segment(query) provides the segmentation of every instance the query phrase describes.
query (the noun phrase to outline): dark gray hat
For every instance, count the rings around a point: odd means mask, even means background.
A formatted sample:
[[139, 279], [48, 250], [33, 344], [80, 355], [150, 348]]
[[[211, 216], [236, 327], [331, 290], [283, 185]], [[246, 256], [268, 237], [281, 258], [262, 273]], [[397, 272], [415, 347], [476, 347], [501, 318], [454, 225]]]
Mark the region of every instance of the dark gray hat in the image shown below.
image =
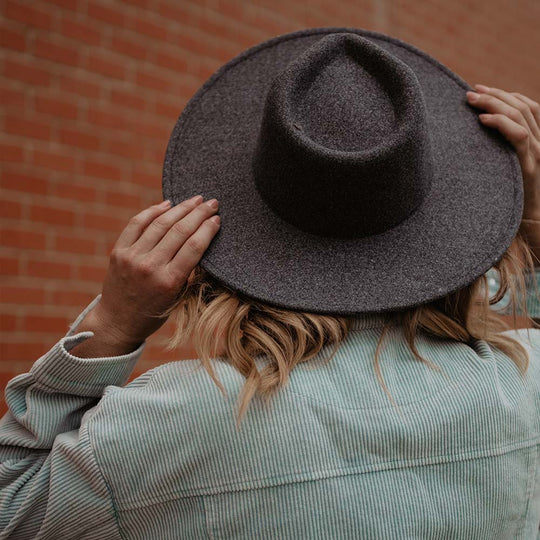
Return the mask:
[[163, 172], [163, 196], [176, 204], [196, 194], [219, 199], [222, 224], [199, 265], [228, 287], [250, 297], [283, 308], [340, 315], [382, 312], [410, 307], [442, 297], [473, 282], [501, 258], [518, 230], [523, 210], [522, 178], [516, 152], [500, 133], [479, 123], [476, 111], [467, 104], [465, 91], [471, 89], [463, 80], [433, 58], [409, 44], [382, 34], [355, 28], [313, 28], [279, 36], [244, 51], [215, 72], [191, 99], [177, 121], [168, 145]]

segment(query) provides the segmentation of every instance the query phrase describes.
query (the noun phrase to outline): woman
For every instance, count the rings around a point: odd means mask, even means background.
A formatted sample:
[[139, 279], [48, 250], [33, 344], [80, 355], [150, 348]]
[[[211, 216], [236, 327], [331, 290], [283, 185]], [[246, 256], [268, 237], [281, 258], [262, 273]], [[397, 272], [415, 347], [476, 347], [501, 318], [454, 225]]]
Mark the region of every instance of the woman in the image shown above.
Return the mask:
[[[333, 291], [341, 306], [333, 311], [291, 309], [253, 297], [215, 277], [216, 265], [200, 266], [220, 231], [217, 205], [196, 196], [172, 207], [167, 202], [145, 209], [131, 220], [114, 246], [102, 293], [82, 312], [64, 337], [26, 373], [11, 380], [5, 392], [9, 409], [0, 426], [2, 507], [1, 516], [2, 538], [500, 538], [537, 538], [540, 518], [540, 332], [512, 332], [490, 306], [507, 299], [525, 315], [540, 316], [536, 281], [540, 256], [540, 115], [537, 103], [522, 94], [477, 85], [477, 93], [458, 89], [488, 129], [471, 128], [491, 158], [493, 133], [499, 132], [514, 146], [521, 166], [524, 200], [518, 232], [510, 224], [511, 244], [492, 266], [500, 285], [489, 290], [485, 273], [478, 270], [474, 280], [449, 293], [414, 302], [399, 309], [346, 311], [348, 296]], [[329, 40], [310, 42], [307, 52], [278, 82], [267, 104], [264, 129], [277, 130], [271, 99], [278, 99], [290, 76], [300, 81], [315, 59], [337, 54], [328, 82], [351, 72], [350, 57], [358, 46], [380, 69], [374, 73], [391, 73], [393, 84], [405, 88], [404, 102], [418, 89], [405, 66], [369, 43], [331, 29]], [[200, 359], [163, 364], [123, 387], [145, 346], [146, 341], [174, 313], [178, 327], [171, 349], [191, 336]], [[406, 293], [425, 297], [427, 280], [415, 282], [410, 265]], [[315, 115], [300, 114], [294, 129], [313, 135]], [[370, 100], [379, 91], [368, 77], [356, 82]], [[412, 48], [378, 34], [362, 32], [362, 36], [399, 46], [409, 55]], [[409, 118], [421, 137], [426, 124], [401, 109], [397, 118]], [[427, 158], [423, 155], [399, 166], [401, 176]], [[384, 221], [376, 215], [362, 224], [351, 213], [352, 225], [371, 227]], [[322, 306], [323, 289], [311, 291], [309, 306]], [[177, 127], [165, 161], [170, 165], [181, 129]], [[394, 295], [380, 296], [379, 305], [397, 305]], [[188, 106], [188, 116], [212, 109], [207, 107]], [[318, 38], [324, 29], [291, 35]], [[339, 216], [327, 224], [337, 236]], [[364, 307], [379, 293], [367, 290]], [[288, 47], [294, 40], [278, 38], [274, 42]], [[425, 169], [416, 168], [410, 186]], [[328, 139], [324, 159], [333, 152]], [[197, 100], [210, 94], [208, 84]], [[192, 119], [189, 137], [198, 130]], [[432, 237], [422, 241], [437, 249]], [[408, 193], [398, 194], [406, 207]], [[443, 191], [431, 191], [431, 200]]]

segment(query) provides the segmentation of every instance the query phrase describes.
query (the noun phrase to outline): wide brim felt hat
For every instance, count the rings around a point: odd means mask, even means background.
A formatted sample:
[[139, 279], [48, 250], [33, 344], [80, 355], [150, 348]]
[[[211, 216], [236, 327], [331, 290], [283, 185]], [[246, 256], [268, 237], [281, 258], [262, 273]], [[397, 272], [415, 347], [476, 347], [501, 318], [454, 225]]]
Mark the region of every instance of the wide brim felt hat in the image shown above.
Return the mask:
[[196, 194], [219, 199], [221, 226], [199, 263], [202, 269], [229, 288], [256, 300], [278, 307], [323, 314], [352, 315], [405, 309], [440, 298], [473, 282], [500, 260], [517, 232], [523, 211], [522, 178], [516, 152], [500, 133], [479, 123], [477, 111], [467, 104], [465, 92], [471, 87], [443, 64], [412, 45], [378, 32], [346, 27], [305, 29], [276, 37], [249, 48], [218, 69], [193, 96], [178, 119], [168, 143], [163, 170], [163, 196], [175, 205]]

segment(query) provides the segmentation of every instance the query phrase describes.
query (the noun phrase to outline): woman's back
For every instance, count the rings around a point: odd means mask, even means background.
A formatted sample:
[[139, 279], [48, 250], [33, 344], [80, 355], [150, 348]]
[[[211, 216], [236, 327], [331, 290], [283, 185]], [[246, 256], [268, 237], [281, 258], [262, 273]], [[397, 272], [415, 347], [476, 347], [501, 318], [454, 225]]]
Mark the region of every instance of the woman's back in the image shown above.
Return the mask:
[[[228, 394], [224, 397], [197, 360], [171, 362], [151, 370], [123, 387], [145, 346], [125, 355], [108, 358], [79, 358], [68, 352], [92, 335], [77, 328], [96, 304], [100, 295], [81, 314], [64, 338], [34, 364], [30, 372], [12, 379], [5, 392], [10, 409], [1, 421], [2, 538], [140, 538], [145, 540], [171, 538], [425, 538], [536, 539], [540, 520], [540, 329], [507, 333], [519, 338], [529, 353], [529, 364], [524, 379], [514, 361], [482, 339], [464, 343], [419, 332], [416, 343], [419, 354], [441, 368], [442, 373], [415, 359], [398, 325], [389, 328], [380, 357], [380, 368], [396, 408], [376, 380], [373, 358], [386, 316], [359, 315], [333, 358], [328, 363], [326, 346], [312, 361], [298, 364], [268, 406], [254, 398], [237, 432], [235, 404], [246, 379], [230, 363], [212, 358], [213, 369]], [[540, 313], [539, 303], [530, 306], [532, 316]], [[266, 361], [262, 356], [255, 358], [260, 369]]]
[[514, 362], [482, 341], [467, 345], [420, 334], [417, 341], [419, 353], [441, 367], [448, 377], [415, 360], [396, 327], [392, 329], [381, 359], [382, 376], [399, 409], [391, 404], [375, 377], [372, 358], [384, 319], [378, 316], [360, 317], [330, 364], [314, 361], [296, 366], [286, 387], [276, 395], [268, 408], [254, 401], [238, 433], [235, 427], [234, 403], [245, 379], [226, 363], [217, 360], [213, 365], [229, 396], [226, 401], [196, 360], [169, 363], [145, 374], [124, 388], [110, 387], [87, 423], [88, 435], [97, 461], [114, 498], [120, 531], [128, 538], [316, 538], [534, 538], [540, 521], [540, 478], [537, 473], [540, 457], [540, 329], [519, 332], [531, 358], [524, 383]]

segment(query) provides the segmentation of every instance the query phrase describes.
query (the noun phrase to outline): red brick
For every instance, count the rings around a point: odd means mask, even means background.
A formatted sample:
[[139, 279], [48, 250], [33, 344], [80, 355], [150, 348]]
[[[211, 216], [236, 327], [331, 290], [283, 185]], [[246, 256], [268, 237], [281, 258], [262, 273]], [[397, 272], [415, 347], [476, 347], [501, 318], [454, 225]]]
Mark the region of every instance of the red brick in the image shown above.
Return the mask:
[[52, 303], [55, 305], [60, 305], [81, 306], [81, 312], [83, 308], [90, 303], [93, 298], [98, 295], [91, 295], [82, 292], [74, 291], [59, 290], [53, 292]]
[[200, 85], [199, 82], [192, 79], [188, 79], [184, 79], [177, 85], [178, 91], [175, 95], [179, 94], [188, 98], [191, 98], [195, 92], [199, 89]]
[[263, 8], [255, 11], [249, 15], [249, 22], [253, 28], [261, 30], [270, 36], [275, 36], [282, 34], [291, 30], [293, 25], [287, 20], [279, 19], [270, 11]]
[[17, 258], [9, 257], [0, 257], [0, 275], [10, 275], [14, 276], [19, 275], [20, 271], [20, 263]]
[[15, 315], [4, 313], [0, 313], [0, 331], [12, 331], [16, 330], [17, 326], [17, 316]]
[[70, 14], [64, 13], [61, 20], [60, 27], [60, 31], [65, 36], [80, 41], [84, 42], [90, 45], [99, 45], [102, 41], [102, 34], [95, 23], [86, 22], [76, 19]]
[[60, 209], [42, 205], [32, 205], [30, 208], [30, 220], [55, 225], [73, 226], [75, 222], [75, 211]]
[[119, 206], [135, 210], [143, 210], [142, 206], [143, 204], [139, 195], [121, 192], [113, 191], [108, 191], [105, 193], [106, 197], [106, 204], [113, 206]]
[[21, 203], [14, 201], [10, 201], [3, 198], [0, 202], [0, 215], [4, 218], [16, 219], [20, 219], [22, 215], [22, 207]]
[[49, 182], [42, 177], [6, 170], [1, 174], [1, 185], [3, 189], [7, 189], [43, 195], [48, 193], [49, 187]]
[[124, 3], [126, 3], [140, 7], [145, 9], [149, 9], [154, 6], [152, 0], [124, 0]]
[[40, 343], [18, 342], [0, 342], [0, 358], [2, 362], [12, 362], [30, 360], [34, 361], [39, 359], [44, 354], [48, 351], [47, 345]]
[[241, 22], [245, 17], [246, 5], [242, 2], [238, 2], [238, 0], [220, 0], [220, 13], [234, 20], [237, 24]]
[[138, 85], [146, 87], [150, 89], [165, 92], [170, 92], [173, 86], [171, 82], [170, 78], [166, 77], [161, 70], [157, 70], [153, 68], [141, 68], [137, 71], [135, 80]]
[[206, 59], [200, 59], [200, 61], [195, 62], [191, 62], [188, 68], [188, 72], [197, 77], [199, 80], [204, 81], [206, 80], [219, 68], [219, 64], [217, 62]]
[[216, 58], [222, 63], [227, 62], [241, 52], [239, 45], [231, 45], [227, 44], [223, 41], [221, 41], [220, 44], [213, 47], [211, 53], [208, 55], [212, 58]]
[[74, 172], [76, 162], [73, 157], [61, 154], [51, 151], [44, 151], [34, 150], [32, 160], [34, 164], [54, 170], [69, 172]]
[[32, 61], [28, 62], [21, 61], [11, 58], [4, 61], [4, 72], [6, 77], [10, 79], [15, 79], [31, 85], [48, 86], [50, 85], [51, 79], [49, 72], [36, 66], [37, 62], [36, 60], [34, 65], [31, 65]]
[[101, 94], [101, 86], [90, 81], [88, 77], [80, 77], [74, 73], [66, 73], [68, 74], [59, 75], [58, 80], [59, 86], [61, 90], [67, 92], [90, 98], [99, 98]]
[[80, 56], [78, 51], [72, 46], [70, 47], [61, 45], [43, 37], [37, 37], [34, 43], [34, 52], [35, 56], [54, 61], [62, 64], [66, 64], [74, 66], [78, 65], [80, 61]]
[[86, 133], [79, 130], [66, 128], [60, 128], [58, 132], [60, 142], [67, 145], [87, 150], [98, 150], [100, 145], [100, 140], [97, 136]]
[[150, 137], [156, 140], [161, 140], [165, 146], [167, 141], [173, 128], [169, 125], [165, 125], [162, 123], [146, 121], [139, 121], [133, 120], [131, 128], [132, 132], [139, 134], [146, 138]]
[[9, 304], [41, 305], [43, 305], [45, 301], [45, 291], [41, 288], [22, 287], [14, 286], [3, 286], [0, 290], [0, 299], [2, 303]]
[[52, 25], [52, 19], [50, 15], [47, 11], [38, 9], [28, 4], [23, 4], [19, 1], [11, 0], [5, 1], [4, 11], [4, 15], [11, 19], [21, 22], [28, 25], [46, 29], [50, 29]]
[[48, 2], [63, 8], [68, 9], [75, 11], [81, 8], [80, 1], [81, 0], [45, 0]]
[[65, 317], [51, 316], [40, 316], [28, 315], [22, 319], [22, 327], [23, 331], [34, 332], [66, 333], [68, 331], [71, 320]]
[[243, 42], [239, 37], [241, 33], [239, 30], [239, 25], [235, 22], [231, 25], [226, 22], [221, 16], [211, 16], [210, 13], [205, 12], [203, 17], [201, 17], [197, 25], [197, 29], [208, 34], [209, 35], [219, 39], [224, 39], [236, 43]]
[[142, 45], [137, 41], [115, 35], [113, 35], [111, 42], [112, 48], [115, 52], [132, 57], [136, 59], [142, 60], [146, 60], [148, 57], [148, 48]]
[[71, 103], [65, 99], [60, 99], [38, 95], [36, 96], [35, 107], [37, 112], [51, 115], [56, 117], [59, 116], [70, 119], [76, 119], [77, 115], [77, 106], [73, 103]]
[[[100, 250], [100, 254], [103, 255], [107, 255], [105, 256], [110, 257], [112, 251], [118, 239], [118, 237], [114, 237], [114, 239], [106, 241], [105, 244], [104, 249]], [[147, 207], [151, 206], [151, 204], [148, 204], [144, 206]], [[126, 224], [127, 226], [127, 221]]]
[[102, 266], [80, 265], [77, 270], [78, 278], [87, 281], [101, 283], [104, 281], [106, 274], [107, 270], [107, 266]]
[[125, 26], [127, 18], [126, 15], [125, 10], [121, 9], [119, 10], [115, 9], [99, 4], [95, 1], [93, 1], [88, 3], [88, 14], [92, 17], [110, 24], [114, 26]]
[[205, 37], [201, 37], [190, 34], [183, 28], [168, 40], [183, 49], [199, 54], [197, 55], [213, 57], [215, 47], [211, 45]]
[[69, 181], [65, 182], [58, 181], [54, 185], [54, 194], [65, 199], [72, 199], [80, 202], [83, 201], [86, 203], [93, 202], [97, 199], [97, 191], [95, 187], [90, 185], [80, 185]]
[[0, 46], [4, 48], [14, 50], [21, 51], [25, 51], [26, 47], [26, 37], [24, 32], [17, 30], [8, 24], [4, 21], [0, 20]]
[[54, 242], [54, 249], [61, 252], [67, 252], [94, 255], [96, 251], [96, 241], [93, 239], [86, 236], [73, 234], [63, 234], [55, 237]]
[[140, 160], [144, 153], [144, 149], [143, 145], [139, 143], [137, 144], [127, 143], [114, 139], [112, 139], [107, 145], [106, 150], [110, 153], [124, 157], [136, 160]]
[[40, 232], [28, 231], [9, 228], [2, 228], [0, 231], [1, 244], [5, 246], [23, 249], [45, 249], [46, 245], [46, 238], [44, 234]]
[[159, 101], [155, 102], [154, 106], [154, 110], [155, 114], [166, 117], [170, 119], [175, 119], [179, 116], [183, 109], [185, 105], [184, 99], [178, 99], [174, 104], [170, 104], [163, 101]]
[[83, 174], [96, 177], [103, 178], [107, 180], [120, 180], [122, 176], [122, 172], [121, 168], [117, 166], [95, 161], [85, 161], [83, 167]]
[[55, 279], [70, 279], [72, 276], [72, 265], [64, 263], [40, 260], [29, 260], [27, 266], [28, 275], [36, 277], [50, 278]]
[[148, 99], [141, 97], [134, 92], [130, 92], [118, 90], [111, 90], [111, 101], [113, 104], [125, 107], [129, 107], [137, 110], [142, 111], [148, 110], [149, 106]]
[[167, 52], [161, 51], [156, 53], [154, 62], [166, 68], [179, 72], [185, 72], [187, 69], [188, 63], [186, 60], [184, 55], [178, 52]]
[[[17, 372], [0, 372], [0, 389], [5, 389], [10, 379], [19, 373]], [[3, 417], [8, 410], [7, 404], [4, 399], [0, 399], [0, 417]], [[9, 364], [4, 367], [9, 368]], [[0, 362], [2, 360], [0, 357]]]
[[131, 123], [128, 119], [128, 114], [118, 114], [117, 107], [106, 110], [102, 108], [98, 109], [89, 105], [87, 112], [87, 120], [92, 124], [109, 128], [130, 131]]
[[86, 69], [108, 77], [118, 78], [124, 80], [126, 75], [125, 65], [119, 61], [111, 60], [108, 55], [97, 52], [90, 52], [86, 60]]
[[196, 26], [198, 23], [198, 18], [191, 8], [189, 10], [187, 3], [175, 2], [171, 2], [170, 0], [166, 0], [159, 3], [159, 7], [158, 8], [160, 15], [169, 20], [181, 23], [187, 26]]
[[5, 120], [5, 130], [9, 133], [20, 136], [45, 140], [49, 140], [51, 135], [51, 130], [49, 124], [42, 122], [29, 120], [20, 116], [16, 116], [6, 115]]
[[95, 229], [119, 233], [127, 226], [127, 220], [123, 220], [108, 214], [85, 213], [83, 217], [83, 227], [90, 229]]
[[17, 145], [0, 143], [0, 160], [3, 162], [15, 162], [19, 163], [23, 161], [24, 157], [24, 153], [22, 148]]
[[156, 173], [154, 174], [138, 171], [134, 171], [131, 175], [131, 179], [134, 183], [148, 187], [155, 188], [161, 188], [161, 181], [159, 172], [156, 166]]
[[13, 111], [13, 108], [23, 108], [25, 105], [25, 95], [20, 89], [18, 90], [6, 88], [0, 88], [0, 101], [5, 107], [9, 106]]
[[145, 17], [136, 17], [134, 20], [134, 28], [136, 32], [147, 35], [151, 38], [162, 41], [163, 40], [167, 40], [167, 30], [166, 26], [162, 23], [154, 22], [149, 20]]
[[153, 148], [149, 147], [145, 149], [145, 160], [155, 163], [162, 163], [165, 155], [165, 148]]

